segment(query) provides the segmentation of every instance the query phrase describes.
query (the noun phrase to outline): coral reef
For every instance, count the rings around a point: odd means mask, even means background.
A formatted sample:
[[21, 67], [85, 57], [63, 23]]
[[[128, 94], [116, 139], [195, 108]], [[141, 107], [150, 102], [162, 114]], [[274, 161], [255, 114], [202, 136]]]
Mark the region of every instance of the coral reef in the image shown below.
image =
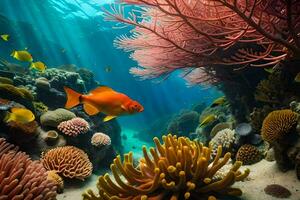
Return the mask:
[[236, 155], [236, 160], [241, 162], [246, 165], [250, 165], [255, 163], [261, 160], [262, 157], [260, 152], [257, 147], [253, 146], [254, 145], [245, 144], [240, 147]]
[[72, 119], [69, 119], [71, 120], [61, 122], [57, 127], [57, 129], [66, 135], [70, 136], [75, 137], [80, 134], [83, 134], [89, 131], [90, 129], [89, 123], [84, 119], [82, 118], [76, 117]]
[[47, 126], [55, 128], [62, 122], [65, 121], [72, 119], [76, 117], [76, 115], [70, 111], [67, 110], [62, 108], [59, 108], [53, 111], [48, 111], [41, 116], [40, 118], [40, 122], [43, 126]]
[[52, 149], [47, 152], [42, 154], [41, 161], [44, 166], [47, 170], [55, 170], [58, 174], [68, 178], [75, 178], [81, 180], [83, 180], [91, 175], [93, 167], [86, 153], [80, 149], [72, 146], [65, 146], [63, 147], [59, 147]]
[[59, 138], [59, 133], [58, 135], [57, 131], [53, 130], [50, 130], [46, 132], [45, 142], [50, 145], [52, 144], [53, 145]]
[[298, 114], [288, 109], [284, 109], [286, 110], [281, 110], [273, 111], [267, 115], [268, 116], [264, 119], [261, 131], [262, 138], [266, 141], [271, 143], [286, 136], [291, 130], [293, 128], [296, 126], [298, 118]]
[[260, 133], [262, 127], [263, 121], [270, 112], [274, 111], [274, 109], [268, 105], [265, 105], [261, 108], [257, 108], [255, 107], [250, 115], [250, 123], [254, 133]]
[[154, 138], [156, 148], [150, 148], [152, 160], [147, 152], [146, 147], [143, 147], [144, 156], [140, 161], [138, 168], [133, 165], [133, 153], [125, 154], [123, 164], [119, 155], [111, 166], [115, 181], [114, 183], [108, 174], [99, 177], [98, 185], [99, 195], [96, 195], [90, 190], [83, 194], [84, 200], [121, 199], [195, 199], [203, 198], [214, 199], [219, 195], [225, 196], [227, 195], [238, 196], [242, 194], [241, 190], [231, 187], [234, 182], [243, 180], [249, 173], [249, 169], [243, 173], [238, 170], [242, 162], [236, 162], [222, 180], [214, 181], [213, 177], [220, 168], [225, 165], [230, 158], [230, 153], [226, 153], [223, 159], [221, 156], [222, 147], [219, 147], [218, 153], [214, 160], [210, 160], [211, 149], [206, 147], [199, 143], [191, 141], [185, 137], [178, 137], [170, 135], [163, 137], [163, 144], [161, 144], [158, 138]]
[[230, 152], [231, 148], [232, 148], [235, 141], [236, 136], [235, 131], [228, 128], [227, 128], [220, 131], [214, 136], [210, 142], [211, 147], [212, 145], [212, 150], [211, 154], [214, 158], [217, 155], [218, 147], [222, 145], [223, 153]]
[[91, 144], [97, 147], [105, 146], [107, 145], [111, 145], [111, 138], [107, 135], [103, 133], [99, 132], [95, 133], [94, 133], [91, 139]]
[[270, 184], [272, 185], [267, 185], [264, 189], [265, 193], [273, 197], [278, 198], [288, 198], [291, 194], [291, 192], [286, 188], [280, 185], [276, 184]]
[[169, 123], [167, 128], [167, 132], [169, 133], [176, 134], [180, 136], [189, 136], [183, 134], [188, 134], [194, 131], [199, 123], [198, 118], [199, 120], [199, 114], [195, 111], [182, 111], [181, 113], [174, 117], [173, 118]]
[[56, 187], [54, 182], [50, 180], [47, 180], [47, 174], [46, 170], [40, 162], [30, 160], [29, 156], [22, 152], [18, 152], [16, 147], [8, 143], [2, 138], [0, 138], [0, 175], [1, 173], [0, 182], [0, 196], [2, 200], [26, 199], [30, 200], [39, 199], [56, 200]]

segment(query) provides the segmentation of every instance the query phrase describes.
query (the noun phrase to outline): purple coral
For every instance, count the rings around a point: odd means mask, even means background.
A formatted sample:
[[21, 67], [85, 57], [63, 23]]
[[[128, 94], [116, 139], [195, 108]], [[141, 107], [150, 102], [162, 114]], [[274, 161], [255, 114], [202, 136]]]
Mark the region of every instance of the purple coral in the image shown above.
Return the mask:
[[58, 125], [57, 129], [66, 135], [72, 136], [75, 137], [80, 134], [83, 134], [89, 131], [90, 129], [90, 127], [87, 121], [82, 118], [77, 117], [70, 120], [62, 122]]

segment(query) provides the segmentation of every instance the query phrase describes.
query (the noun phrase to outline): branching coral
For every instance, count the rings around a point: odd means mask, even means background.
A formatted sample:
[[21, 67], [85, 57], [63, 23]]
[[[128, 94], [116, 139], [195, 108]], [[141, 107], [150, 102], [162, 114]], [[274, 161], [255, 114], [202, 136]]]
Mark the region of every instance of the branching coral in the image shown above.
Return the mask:
[[266, 141], [271, 143], [283, 137], [290, 132], [292, 128], [296, 126], [298, 118], [298, 114], [288, 109], [284, 109], [286, 110], [277, 110], [272, 112], [268, 114], [268, 116], [264, 119], [261, 131], [262, 138]]
[[29, 156], [22, 152], [18, 152], [16, 147], [8, 143], [3, 139], [1, 137], [0, 142], [0, 200], [22, 200], [20, 199], [32, 200], [37, 199], [52, 200], [56, 199], [56, 187], [54, 182], [47, 179], [47, 173], [44, 167], [38, 161], [34, 161], [30, 160]]
[[82, 180], [83, 180], [91, 175], [92, 171], [92, 164], [89, 159], [87, 154], [85, 152], [78, 148], [71, 146], [66, 146], [64, 147], [59, 147], [52, 149], [47, 152], [42, 154], [42, 156], [41, 160], [44, 166], [47, 170], [55, 170], [58, 174], [68, 178], [76, 178]]
[[225, 152], [230, 151], [235, 141], [236, 136], [235, 135], [235, 131], [228, 128], [227, 128], [220, 131], [214, 136], [210, 142], [210, 144], [212, 147], [212, 153], [211, 153], [213, 157], [217, 155], [218, 147], [218, 146], [222, 146], [224, 152], [225, 149]]
[[125, 154], [123, 163], [119, 155], [111, 166], [111, 168], [115, 181], [114, 183], [109, 175], [100, 176], [97, 186], [99, 191], [99, 196], [97, 196], [90, 190], [83, 194], [84, 200], [133, 199], [155, 199], [159, 200], [168, 199], [174, 200], [179, 199], [217, 199], [213, 196], [222, 195], [229, 195], [238, 196], [242, 194], [241, 190], [230, 186], [235, 183], [233, 182], [242, 180], [249, 175], [249, 169], [243, 173], [238, 170], [242, 162], [236, 162], [223, 179], [217, 181], [213, 181], [213, 177], [219, 169], [227, 163], [230, 158], [230, 153], [226, 153], [221, 159], [222, 148], [219, 147], [217, 156], [212, 160], [210, 160], [211, 148], [206, 147], [197, 142], [191, 141], [185, 137], [178, 137], [169, 135], [163, 137], [163, 144], [161, 144], [158, 138], [154, 138], [156, 148], [150, 148], [151, 157], [147, 152], [146, 147], [143, 147], [144, 156], [140, 161], [138, 167], [133, 166], [133, 153]]
[[212, 81], [209, 75], [214, 73], [210, 66], [227, 65], [232, 66], [248, 64], [263, 67], [275, 64], [286, 58], [300, 57], [300, 40], [298, 35], [300, 28], [300, 10], [299, 1], [295, 0], [283, 1], [268, 0], [262, 1], [251, 0], [247, 1], [225, 0], [214, 0], [210, 1], [204, 0], [123, 0], [120, 2], [134, 5], [145, 6], [141, 9], [132, 9], [129, 14], [125, 12], [124, 4], [112, 8], [113, 12], [107, 12], [107, 19], [120, 22], [126, 25], [136, 26], [131, 37], [121, 36], [116, 41], [116, 46], [127, 51], [133, 51], [131, 57], [138, 62], [142, 68], [132, 68], [131, 73], [146, 78], [153, 78], [161, 76], [166, 76], [178, 69], [185, 69], [189, 79], [195, 83]]
[[88, 123], [85, 119], [77, 117], [70, 120], [61, 122], [57, 127], [57, 129], [66, 135], [72, 136], [75, 137], [80, 134], [83, 134], [89, 131], [90, 129], [90, 127]]

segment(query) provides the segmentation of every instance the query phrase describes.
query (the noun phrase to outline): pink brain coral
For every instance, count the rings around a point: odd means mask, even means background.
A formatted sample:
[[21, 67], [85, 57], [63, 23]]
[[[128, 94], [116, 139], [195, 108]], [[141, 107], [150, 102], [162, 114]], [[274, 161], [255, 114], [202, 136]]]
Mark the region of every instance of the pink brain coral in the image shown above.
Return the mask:
[[89, 131], [90, 129], [90, 127], [87, 121], [82, 118], [78, 117], [77, 117], [70, 120], [62, 122], [58, 125], [57, 129], [66, 135], [72, 136], [75, 137], [80, 134], [83, 134]]
[[95, 146], [103, 146], [110, 145], [111, 143], [111, 138], [107, 135], [103, 133], [99, 132], [98, 132], [94, 134], [91, 139], [91, 144]]
[[40, 162], [31, 160], [28, 155], [22, 152], [17, 151], [18, 148], [13, 145], [8, 143], [2, 138], [0, 138], [0, 200], [31, 200], [35, 199], [46, 200], [52, 200], [56, 199], [56, 187], [54, 182], [47, 179], [47, 171]]

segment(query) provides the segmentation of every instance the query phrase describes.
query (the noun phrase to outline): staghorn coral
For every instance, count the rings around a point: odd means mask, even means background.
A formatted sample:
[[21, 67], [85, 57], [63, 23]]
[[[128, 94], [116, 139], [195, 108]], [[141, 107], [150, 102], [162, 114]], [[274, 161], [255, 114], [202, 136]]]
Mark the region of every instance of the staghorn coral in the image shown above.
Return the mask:
[[261, 154], [257, 147], [254, 146], [249, 144], [245, 144], [240, 147], [236, 155], [236, 160], [241, 162], [246, 165], [250, 165], [255, 163], [261, 160]]
[[271, 143], [283, 137], [290, 132], [293, 127], [296, 126], [298, 118], [298, 114], [288, 109], [284, 109], [286, 110], [277, 110], [272, 112], [268, 114], [268, 116], [264, 119], [261, 131], [262, 138], [266, 141]]
[[111, 138], [107, 135], [103, 133], [99, 132], [95, 133], [94, 133], [91, 139], [91, 144], [97, 147], [109, 145], [111, 144]]
[[42, 157], [41, 160], [44, 166], [47, 170], [55, 170], [58, 174], [68, 178], [74, 178], [78, 179], [83, 180], [91, 175], [92, 171], [92, 164], [89, 159], [86, 153], [80, 149], [73, 146], [67, 146], [63, 147], [59, 147], [52, 149], [45, 153], [42, 153]]
[[210, 160], [211, 149], [197, 142], [192, 141], [185, 137], [180, 137], [169, 135], [163, 137], [163, 144], [161, 144], [158, 138], [154, 138], [156, 148], [150, 148], [151, 158], [144, 146], [143, 148], [144, 157], [140, 161], [138, 167], [133, 166], [133, 153], [125, 154], [123, 164], [119, 155], [115, 160], [111, 166], [111, 168], [115, 181], [114, 183], [108, 174], [100, 176], [97, 186], [99, 191], [99, 195], [95, 195], [93, 191], [89, 190], [83, 194], [84, 200], [98, 200], [121, 199], [133, 200], [134, 199], [165, 199], [198, 199], [200, 198], [217, 199], [213, 196], [222, 195], [229, 195], [238, 196], [242, 193], [240, 189], [231, 187], [234, 182], [243, 180], [249, 173], [248, 169], [243, 173], [238, 170], [242, 162], [236, 162], [223, 179], [217, 181], [213, 181], [213, 177], [219, 169], [225, 165], [230, 158], [230, 153], [226, 153], [223, 159], [221, 158], [222, 148], [219, 147], [217, 155], [214, 160]]
[[54, 182], [47, 179], [47, 173], [45, 169], [42, 164], [37, 161], [32, 161], [29, 156], [22, 152], [18, 152], [15, 146], [6, 142], [3, 138], [0, 138], [0, 200], [19, 200], [23, 199], [30, 200], [38, 199], [49, 200], [56, 200], [56, 187]]
[[224, 152], [230, 151], [234, 142], [235, 142], [235, 131], [228, 128], [227, 128], [220, 131], [214, 136], [210, 142], [210, 144], [212, 147], [212, 153], [211, 153], [213, 157], [217, 155], [218, 146], [222, 146]]
[[90, 129], [89, 123], [84, 119], [79, 117], [77, 117], [70, 120], [62, 122], [57, 126], [57, 129], [66, 135], [75, 137], [80, 134], [83, 134], [89, 131]]

